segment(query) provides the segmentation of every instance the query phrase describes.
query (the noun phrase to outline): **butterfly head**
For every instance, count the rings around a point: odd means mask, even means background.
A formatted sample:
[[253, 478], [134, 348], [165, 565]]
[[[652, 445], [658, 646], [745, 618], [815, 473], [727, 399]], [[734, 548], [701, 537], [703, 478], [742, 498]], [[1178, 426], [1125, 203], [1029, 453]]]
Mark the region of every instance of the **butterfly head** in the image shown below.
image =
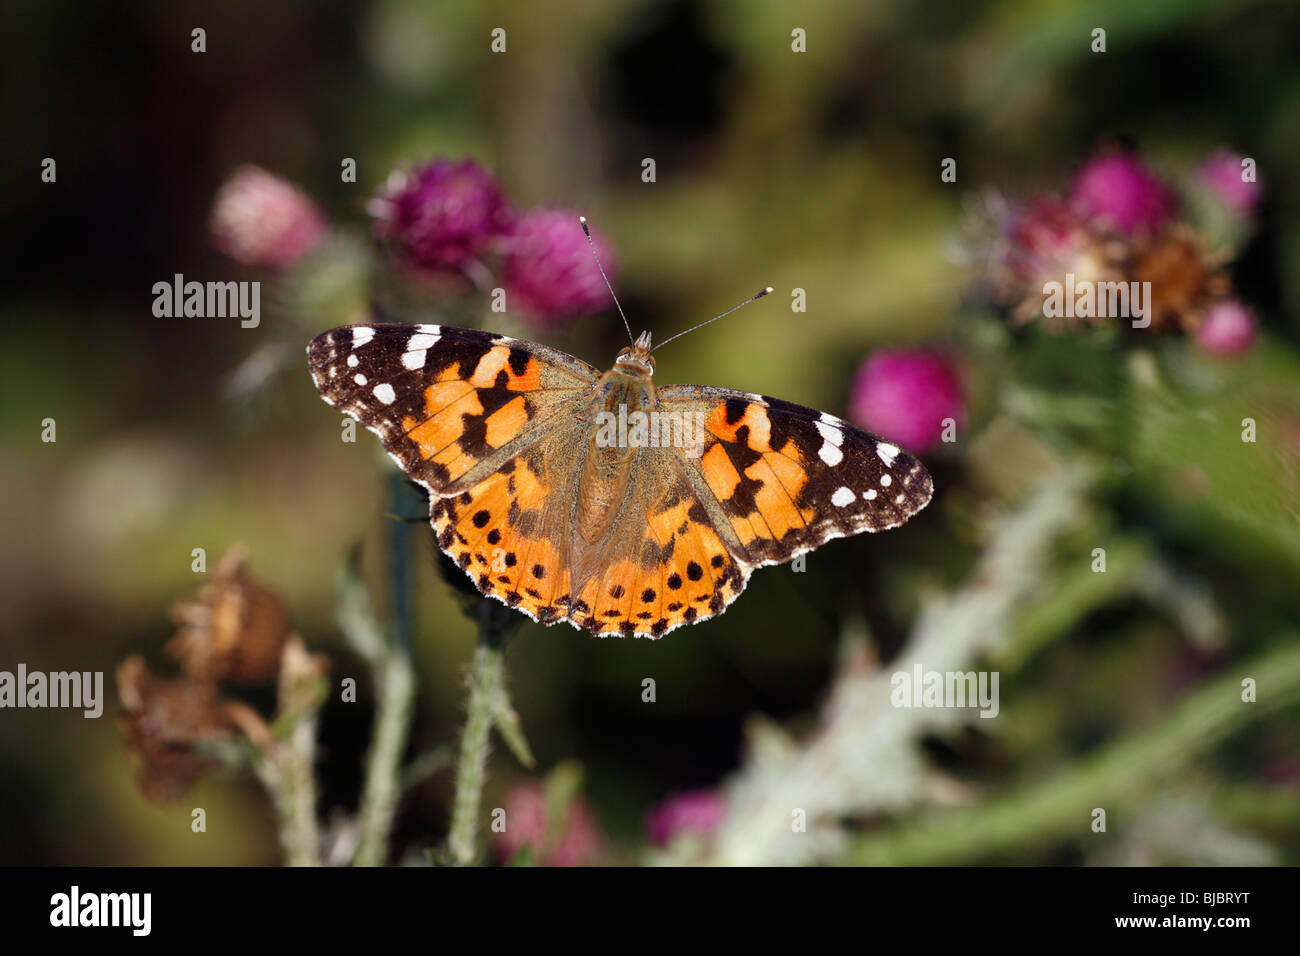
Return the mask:
[[654, 360], [651, 354], [651, 333], [644, 330], [633, 345], [620, 351], [615, 359], [615, 366], [620, 369], [649, 376], [653, 374], [655, 366]]

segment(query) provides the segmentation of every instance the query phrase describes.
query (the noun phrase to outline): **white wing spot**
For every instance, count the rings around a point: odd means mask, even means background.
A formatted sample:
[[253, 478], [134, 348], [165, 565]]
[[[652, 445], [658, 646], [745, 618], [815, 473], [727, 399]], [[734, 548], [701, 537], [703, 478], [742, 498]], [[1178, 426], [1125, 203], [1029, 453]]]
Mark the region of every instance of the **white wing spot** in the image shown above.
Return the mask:
[[356, 368], [359, 364], [359, 357], [355, 354], [351, 354], [347, 358], [346, 363], [349, 367]]
[[436, 326], [420, 326], [421, 331], [412, 335], [407, 343], [407, 350], [402, 357], [402, 364], [408, 369], [415, 370], [423, 368], [427, 358], [427, 350], [436, 344], [440, 338], [440, 329]]
[[900, 452], [899, 448], [892, 444], [884, 442], [878, 442], [876, 448], [877, 455], [886, 467], [892, 467], [895, 459]]
[[843, 443], [843, 434], [838, 427], [821, 422], [817, 422], [816, 428], [825, 441], [838, 447]]
[[836, 506], [841, 508], [845, 507], [854, 501], [856, 496], [848, 487], [839, 487], [833, 494], [830, 501]]
[[905, 495], [901, 494], [895, 498], [895, 504], [901, 505], [905, 500]]
[[352, 349], [356, 349], [364, 345], [372, 339], [375, 333], [373, 328], [362, 326], [353, 327]]
[[[432, 332], [422, 331], [416, 333], [411, 336], [407, 343], [407, 349], [412, 351], [417, 350], [425, 350], [436, 344], [440, 338], [440, 332]], [[436, 326], [426, 326], [420, 328], [429, 328], [436, 329]]]
[[395, 400], [395, 392], [391, 384], [383, 383], [374, 387], [373, 392], [376, 397], [385, 405], [391, 405]]
[[361, 373], [357, 373], [354, 377], [355, 384], [363, 386], [366, 385], [368, 381], [367, 376]]
[[883, 474], [880, 479], [880, 483], [882, 487], [889, 487], [892, 483], [892, 479], [891, 475], [887, 474]]
[[863, 498], [868, 501], [873, 500], [877, 497], [877, 493], [875, 489], [869, 489], [863, 494]]
[[833, 425], [824, 423], [828, 416], [822, 414], [823, 421], [818, 421], [815, 426], [825, 442], [819, 450], [819, 457], [828, 465], [833, 467], [839, 464], [843, 457], [842, 453], [839, 448], [844, 438], [843, 432]]

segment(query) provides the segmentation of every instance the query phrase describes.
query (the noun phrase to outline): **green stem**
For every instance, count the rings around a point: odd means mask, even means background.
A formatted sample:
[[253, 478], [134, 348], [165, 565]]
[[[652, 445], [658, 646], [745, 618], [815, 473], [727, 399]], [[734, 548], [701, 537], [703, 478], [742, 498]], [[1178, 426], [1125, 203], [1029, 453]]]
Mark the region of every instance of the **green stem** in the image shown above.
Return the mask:
[[416, 684], [410, 657], [404, 650], [394, 647], [378, 674], [378, 701], [358, 819], [359, 837], [353, 864], [359, 866], [380, 866], [387, 859], [389, 838], [402, 789], [401, 760], [406, 748], [412, 716]]
[[390, 567], [391, 639], [368, 642], [374, 649], [371, 665], [374, 673], [377, 700], [373, 729], [358, 817], [358, 843], [352, 864], [359, 866], [379, 866], [385, 862], [394, 818], [402, 792], [402, 759], [407, 746], [414, 705], [416, 682], [410, 649], [412, 644], [411, 575], [412, 524], [400, 519], [409, 509], [410, 502], [420, 503], [404, 479], [395, 474], [390, 480], [393, 511], [398, 518], [390, 523]]
[[494, 711], [504, 692], [503, 633], [509, 609], [485, 597], [479, 605], [479, 632], [477, 645], [468, 680], [469, 692], [466, 721], [462, 737], [456, 777], [449, 842], [452, 859], [459, 865], [471, 865], [478, 859], [477, 840], [478, 820], [490, 746], [490, 733], [494, 720]]
[[293, 842], [287, 853], [289, 866], [321, 866], [319, 853], [320, 839], [316, 814], [316, 784], [314, 770], [316, 720], [314, 715], [298, 722], [293, 731], [286, 751], [285, 776], [292, 805], [291, 814]]
[[286, 866], [320, 866], [320, 839], [315, 811], [316, 791], [313, 769], [316, 723], [314, 716], [303, 716], [295, 725], [288, 738], [277, 743], [271, 752], [257, 755], [253, 764], [256, 775], [271, 798], [276, 815], [280, 839]]
[[[1300, 699], [1300, 645], [1290, 636], [1281, 647], [1259, 658], [1233, 667], [1234, 674], [1217, 679], [1189, 695], [1162, 724], [1107, 747], [1056, 778], [968, 809], [929, 813], [908, 824], [870, 833], [858, 840], [846, 862], [858, 865], [921, 865], [965, 863], [1007, 853], [1031, 843], [1089, 834], [1092, 808], [1105, 808], [1114, 823], [1117, 811], [1133, 803], [1161, 777], [1254, 721]], [[1252, 676], [1258, 683], [1258, 703], [1242, 702], [1241, 679]]]

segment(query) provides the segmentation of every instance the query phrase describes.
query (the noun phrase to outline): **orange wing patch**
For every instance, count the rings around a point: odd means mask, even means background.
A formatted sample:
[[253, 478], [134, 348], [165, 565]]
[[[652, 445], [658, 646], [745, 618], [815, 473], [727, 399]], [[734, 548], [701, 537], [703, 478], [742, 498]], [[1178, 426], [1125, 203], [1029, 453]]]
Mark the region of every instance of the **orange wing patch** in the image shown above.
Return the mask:
[[[478, 361], [468, 380], [460, 379], [457, 364], [450, 364], [424, 391], [424, 419], [409, 415], [401, 419], [402, 430], [415, 444], [422, 458], [444, 468], [444, 481], [453, 483], [479, 462], [486, 453], [502, 447], [521, 433], [534, 413], [523, 394], [511, 395], [536, 389], [539, 385], [539, 366], [535, 358], [528, 357], [521, 372], [511, 360], [511, 349], [501, 344], [488, 350]], [[470, 428], [475, 419], [482, 419], [482, 433], [476, 435]]]
[[[511, 350], [507, 344], [500, 344], [490, 349], [478, 362], [473, 373], [469, 379], [469, 383], [478, 388], [489, 388], [503, 384], [506, 389], [512, 391], [530, 391], [540, 387], [540, 370], [536, 359], [529, 355], [521, 373], [517, 372], [510, 362]], [[506, 372], [507, 377], [504, 383], [496, 382], [502, 370]]]
[[778, 448], [773, 447], [773, 425], [768, 409], [754, 401], [740, 405], [733, 401], [717, 404], [708, 416], [707, 430], [717, 439], [700, 459], [699, 467], [708, 485], [722, 505], [741, 544], [761, 560], [779, 551], [790, 532], [805, 532], [818, 515], [815, 508], [798, 504], [809, 481], [805, 458], [793, 438], [785, 437]]
[[725, 500], [731, 498], [742, 479], [728, 457], [721, 443], [716, 443], [701, 457], [701, 469], [710, 489], [719, 500]]
[[807, 480], [807, 474], [791, 459], [778, 454], [768, 453], [745, 470], [745, 475], [759, 486], [752, 492], [755, 505], [773, 538], [778, 541], [790, 531], [804, 529], [815, 516], [815, 510], [811, 508], [800, 509], [797, 504], [798, 496]]
[[765, 408], [757, 404], [750, 404], [745, 408], [742, 416], [735, 423], [728, 420], [728, 405], [724, 402], [714, 409], [707, 422], [706, 429], [720, 439], [727, 442], [737, 442], [741, 440], [741, 428], [747, 429], [748, 444], [757, 451], [766, 449], [770, 434], [770, 422]]
[[494, 448], [500, 448], [520, 433], [528, 420], [527, 404], [523, 396], [518, 396], [487, 417], [485, 438], [488, 444]]
[[[455, 480], [472, 466], [474, 461], [465, 455], [461, 442], [466, 432], [463, 416], [477, 417], [483, 415], [484, 408], [477, 391], [465, 382], [449, 382], [432, 384], [426, 391], [425, 408], [429, 416], [422, 421], [410, 416], [404, 416], [401, 423], [403, 431], [416, 445], [421, 457], [445, 467], [448, 480]], [[451, 394], [460, 395], [449, 402], [444, 400]]]

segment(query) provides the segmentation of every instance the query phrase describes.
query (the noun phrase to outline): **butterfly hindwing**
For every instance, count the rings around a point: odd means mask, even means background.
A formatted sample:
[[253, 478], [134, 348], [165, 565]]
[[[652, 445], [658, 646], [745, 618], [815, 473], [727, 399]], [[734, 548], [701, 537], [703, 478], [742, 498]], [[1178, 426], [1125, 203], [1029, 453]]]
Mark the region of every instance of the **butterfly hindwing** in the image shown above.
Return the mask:
[[682, 625], [702, 621], [719, 613], [743, 591], [750, 569], [738, 564], [716, 526], [721, 514], [711, 514], [706, 502], [694, 489], [672, 448], [641, 449], [629, 497], [635, 504], [620, 514], [610, 536], [617, 549], [589, 586], [582, 588], [583, 601], [591, 606], [590, 616], [576, 622], [602, 636], [619, 634], [658, 637]]
[[467, 491], [433, 501], [430, 518], [440, 547], [471, 577], [481, 592], [494, 597], [544, 623], [553, 623], [581, 609], [570, 595], [570, 574], [563, 557], [562, 539], [547, 526], [547, 518], [556, 514], [545, 509], [545, 499], [551, 492], [549, 481], [540, 467], [540, 455], [511, 459]]

